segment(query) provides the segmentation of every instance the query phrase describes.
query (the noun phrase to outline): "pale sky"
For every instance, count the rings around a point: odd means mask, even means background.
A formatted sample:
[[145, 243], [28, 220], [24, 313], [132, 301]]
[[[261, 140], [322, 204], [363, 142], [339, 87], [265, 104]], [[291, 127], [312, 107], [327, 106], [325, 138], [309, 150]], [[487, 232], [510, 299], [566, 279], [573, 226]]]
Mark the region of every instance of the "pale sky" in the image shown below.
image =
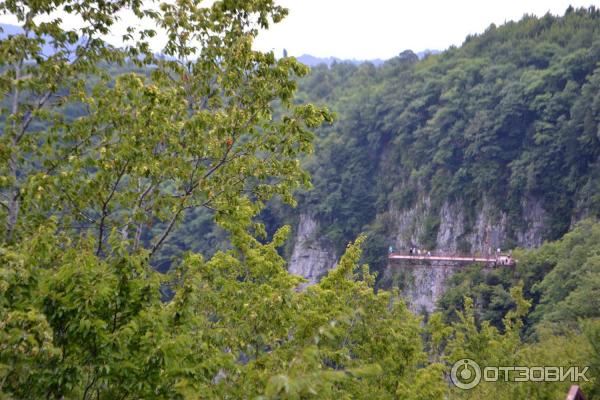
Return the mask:
[[600, 1], [561, 0], [356, 0], [280, 0], [280, 4], [288, 8], [290, 12], [287, 18], [259, 36], [257, 47], [264, 50], [274, 49], [279, 54], [284, 47], [290, 55], [299, 56], [305, 53], [321, 57], [330, 56], [361, 59], [390, 58], [407, 49], [418, 51], [428, 49], [443, 50], [452, 45], [459, 46], [468, 34], [481, 33], [492, 23], [498, 25], [511, 20], [518, 20], [526, 13], [541, 16], [548, 12], [562, 15], [571, 3], [574, 7], [599, 5]]
[[[511, 20], [518, 20], [525, 14], [543, 15], [548, 12], [561, 16], [570, 4], [576, 7], [600, 6], [600, 0], [378, 0], [278, 0], [278, 4], [285, 6], [290, 10], [288, 17], [259, 35], [254, 47], [263, 50], [274, 50], [279, 57], [285, 47], [291, 56], [309, 54], [320, 57], [332, 56], [345, 59], [388, 59], [409, 48], [416, 52], [428, 49], [443, 50], [452, 45], [460, 46], [468, 34], [482, 33], [492, 22], [498, 25]], [[107, 39], [117, 46], [131, 19], [123, 16]], [[15, 19], [10, 16], [0, 16], [0, 23], [16, 23]], [[76, 21], [70, 21], [71, 16], [63, 16], [65, 25], [76, 25]], [[153, 50], [160, 51], [161, 39], [152, 44]], [[207, 0], [202, 3], [210, 4], [213, 0]]]

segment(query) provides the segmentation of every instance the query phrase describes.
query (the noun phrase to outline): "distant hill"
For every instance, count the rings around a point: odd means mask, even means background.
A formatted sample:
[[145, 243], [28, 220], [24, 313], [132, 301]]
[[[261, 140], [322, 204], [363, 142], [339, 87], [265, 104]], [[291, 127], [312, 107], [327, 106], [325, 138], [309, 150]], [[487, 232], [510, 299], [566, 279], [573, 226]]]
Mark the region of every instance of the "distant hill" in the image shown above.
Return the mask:
[[[0, 24], [0, 39], [5, 39], [9, 36], [19, 35], [24, 33], [22, 28], [18, 26], [7, 24]], [[42, 49], [42, 53], [46, 56], [50, 56], [54, 54], [56, 50], [56, 48], [50, 44], [51, 42], [49, 38], [45, 38], [46, 43]], [[74, 49], [78, 46], [73, 44], [72, 49]]]
[[[305, 54], [297, 58], [300, 62], [311, 67], [324, 64], [330, 66], [335, 63], [349, 63], [354, 65], [358, 65], [369, 62], [377, 66], [382, 65], [386, 60], [377, 58], [377, 59], [364, 60], [350, 59], [343, 59], [335, 57], [318, 57], [307, 54]], [[18, 26], [7, 24], [0, 24], [0, 39], [4, 39], [8, 36], [22, 34], [23, 32], [22, 28]], [[419, 59], [423, 59], [426, 55], [440, 53], [439, 50], [427, 50], [416, 53]], [[54, 48], [50, 45], [45, 45], [43, 51], [44, 54], [49, 55], [53, 54]]]
[[[307, 54], [297, 57], [297, 60], [306, 65], [312, 67], [324, 64], [330, 66], [335, 63], [349, 63], [355, 65], [359, 65], [368, 62], [378, 66], [382, 65], [386, 60], [378, 58], [376, 59], [363, 60], [351, 59], [342, 59], [335, 57], [318, 57]], [[438, 50], [430, 50], [429, 49], [415, 53], [420, 59], [424, 58], [428, 55], [442, 53]]]
[[443, 52], [439, 50], [437, 50], [427, 49], [416, 53], [419, 58], [420, 59], [424, 59], [426, 56], [439, 54]]
[[342, 59], [335, 57], [317, 57], [305, 54], [297, 58], [297, 60], [302, 63], [311, 67], [324, 64], [330, 66], [335, 63], [350, 63], [354, 65], [358, 65], [367, 62], [369, 62], [377, 66], [383, 64], [384, 60], [380, 59], [366, 60], [346, 59]]

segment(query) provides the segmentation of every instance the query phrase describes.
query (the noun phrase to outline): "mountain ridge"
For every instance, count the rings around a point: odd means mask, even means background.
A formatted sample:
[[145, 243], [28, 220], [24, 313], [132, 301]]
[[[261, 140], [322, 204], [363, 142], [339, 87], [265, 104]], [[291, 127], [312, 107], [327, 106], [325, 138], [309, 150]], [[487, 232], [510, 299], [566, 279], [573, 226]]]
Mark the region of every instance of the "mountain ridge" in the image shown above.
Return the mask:
[[[376, 66], [380, 66], [388, 60], [379, 58], [373, 59], [345, 59], [331, 56], [327, 57], [319, 57], [308, 54], [304, 54], [295, 58], [300, 62], [311, 67], [314, 67], [323, 64], [329, 67], [335, 63], [348, 63], [354, 65], [358, 65], [366, 63], [370, 63]], [[426, 49], [415, 53], [420, 60], [430, 55], [440, 54], [442, 51]]]

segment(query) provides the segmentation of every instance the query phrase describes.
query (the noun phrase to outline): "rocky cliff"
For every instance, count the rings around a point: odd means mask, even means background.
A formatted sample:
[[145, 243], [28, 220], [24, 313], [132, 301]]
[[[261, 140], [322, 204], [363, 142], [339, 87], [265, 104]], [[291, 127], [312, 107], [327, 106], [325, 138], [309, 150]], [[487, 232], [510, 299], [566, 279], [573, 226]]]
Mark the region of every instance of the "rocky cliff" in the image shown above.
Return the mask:
[[[446, 200], [437, 213], [432, 209], [430, 200], [428, 196], [422, 196], [415, 206], [404, 210], [393, 209], [387, 214], [391, 220], [387, 222], [392, 225], [394, 247], [401, 250], [413, 247], [431, 250], [436, 250], [449, 253], [492, 253], [498, 248], [504, 249], [516, 246], [528, 248], [539, 246], [542, 242], [546, 225], [547, 214], [538, 200], [528, 197], [524, 198], [522, 202], [522, 218], [519, 224], [509, 224], [507, 214], [498, 210], [488, 198], [484, 196], [480, 207], [474, 213], [461, 203]], [[434, 228], [435, 240], [433, 246], [426, 244], [426, 218], [432, 218], [435, 222], [437, 229]], [[468, 213], [475, 216], [471, 220], [467, 217]]]
[[[461, 203], [446, 200], [435, 215], [429, 197], [424, 194], [412, 207], [404, 209], [396, 209], [391, 205], [389, 212], [376, 217], [391, 228], [390, 244], [398, 251], [406, 251], [411, 247], [447, 253], [460, 253], [485, 254], [492, 253], [498, 248], [505, 250], [509, 247], [518, 246], [528, 248], [539, 246], [543, 240], [546, 227], [547, 213], [543, 208], [540, 201], [530, 197], [525, 197], [522, 202], [522, 218], [519, 224], [509, 224], [509, 217], [504, 213], [499, 211], [488, 198], [484, 197], [479, 208], [474, 212], [468, 209]], [[416, 312], [434, 312], [437, 299], [443, 294], [446, 280], [462, 266], [445, 264], [441, 265], [420, 264], [400, 265], [396, 263], [387, 266], [382, 277], [382, 287], [399, 287], [411, 309]], [[329, 269], [334, 267], [339, 252], [323, 238], [319, 236], [319, 225], [315, 217], [307, 213], [299, 216], [289, 268], [291, 273], [303, 276], [312, 284], [317, 282]], [[430, 249], [423, 243], [427, 218], [433, 218], [438, 221], [435, 243]]]
[[[543, 208], [540, 201], [530, 197], [524, 198], [522, 202], [522, 219], [518, 225], [508, 223], [508, 215], [497, 210], [488, 198], [484, 197], [480, 208], [473, 213], [460, 203], [445, 201], [439, 211], [433, 216], [438, 222], [435, 244], [428, 247], [424, 242], [426, 219], [432, 217], [432, 210], [430, 198], [425, 195], [412, 207], [405, 209], [390, 208], [389, 212], [377, 217], [381, 222], [391, 227], [390, 244], [400, 251], [413, 247], [450, 253], [490, 253], [500, 248], [505, 250], [517, 246], [527, 248], [537, 247], [542, 243], [546, 226], [547, 213]], [[289, 271], [295, 274], [301, 275], [313, 282], [334, 266], [337, 254], [336, 249], [319, 235], [319, 225], [315, 217], [308, 214], [300, 214], [298, 221], [292, 255], [290, 259]], [[470, 222], [467, 216], [467, 211], [474, 216]]]
[[446, 280], [464, 265], [447, 262], [442, 263], [436, 262], [404, 262], [394, 261], [389, 264], [383, 279], [390, 282], [390, 286], [398, 287], [408, 306], [414, 313], [433, 313], [436, 309], [436, 300], [444, 293]]
[[309, 284], [316, 283], [321, 276], [325, 275], [327, 271], [335, 266], [336, 260], [336, 253], [334, 248], [326, 243], [323, 239], [318, 237], [318, 225], [314, 217], [309, 214], [300, 214], [295, 236], [293, 249], [289, 264], [288, 271], [293, 274], [302, 276], [307, 279]]

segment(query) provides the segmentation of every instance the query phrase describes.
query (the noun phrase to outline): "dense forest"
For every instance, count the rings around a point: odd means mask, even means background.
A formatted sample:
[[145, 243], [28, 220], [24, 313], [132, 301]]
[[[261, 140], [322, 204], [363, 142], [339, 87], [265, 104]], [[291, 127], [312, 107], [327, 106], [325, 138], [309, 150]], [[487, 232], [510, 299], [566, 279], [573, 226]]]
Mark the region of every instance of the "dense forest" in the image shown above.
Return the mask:
[[[187, 0], [147, 8], [140, 0], [41, 2], [0, 1], [0, 13], [18, 19], [20, 27], [0, 39], [0, 399], [196, 399], [200, 398], [313, 399], [365, 398], [396, 399], [563, 398], [571, 382], [514, 382], [514, 375], [464, 391], [451, 383], [453, 363], [468, 357], [483, 366], [588, 366], [587, 380], [579, 382], [588, 398], [600, 397], [600, 248], [598, 157], [600, 150], [600, 10], [569, 8], [564, 16], [526, 17], [466, 39], [464, 45], [421, 60], [409, 50], [379, 66], [341, 63], [309, 69], [294, 59], [252, 49], [257, 33], [284, 19], [288, 12], [271, 0], [217, 1], [206, 6]], [[419, 316], [410, 312], [396, 287], [382, 285], [381, 277], [391, 232], [385, 220], [391, 204], [410, 208], [424, 191], [430, 194], [433, 211], [451, 197], [474, 208], [487, 197], [518, 227], [524, 196], [540, 197], [551, 218], [541, 248], [514, 250], [517, 268], [488, 270], [474, 265], [453, 276], [437, 313]], [[310, 211], [320, 222], [319, 234], [344, 254], [317, 284], [304, 287], [302, 278], [289, 274], [285, 267], [299, 214]], [[153, 55], [147, 42], [158, 34], [154, 29], [129, 28], [121, 49], [104, 42], [123, 10], [165, 32], [163, 53]], [[430, 211], [421, 240], [431, 248], [440, 223]], [[58, 8], [81, 24], [68, 29], [50, 15]]]
[[[378, 253], [382, 253], [390, 233], [385, 224], [391, 203], [397, 208], [409, 208], [424, 191], [431, 196], [432, 209], [420, 242], [433, 249], [439, 224], [437, 212], [445, 199], [460, 199], [469, 211], [475, 210], [484, 197], [491, 199], [496, 209], [507, 214], [513, 232], [522, 222], [522, 200], [527, 197], [539, 198], [550, 216], [543, 238], [553, 240], [567, 233], [573, 221], [585, 216], [597, 216], [600, 211], [599, 184], [600, 139], [598, 133], [600, 109], [600, 17], [598, 9], [576, 10], [570, 8], [562, 18], [549, 15], [539, 18], [528, 16], [500, 27], [490, 26], [483, 34], [467, 38], [462, 46], [421, 61], [409, 50], [378, 68], [368, 64], [357, 67], [346, 64], [317, 68], [300, 83], [300, 98], [330, 106], [340, 116], [337, 125], [321, 130], [316, 155], [307, 165], [313, 176], [314, 189], [301, 197], [300, 206], [315, 212], [322, 223], [323, 234], [340, 247], [362, 230], [380, 238]], [[511, 248], [517, 244], [517, 238], [511, 235], [502, 247]], [[463, 251], [469, 252], [469, 244], [464, 242]]]

